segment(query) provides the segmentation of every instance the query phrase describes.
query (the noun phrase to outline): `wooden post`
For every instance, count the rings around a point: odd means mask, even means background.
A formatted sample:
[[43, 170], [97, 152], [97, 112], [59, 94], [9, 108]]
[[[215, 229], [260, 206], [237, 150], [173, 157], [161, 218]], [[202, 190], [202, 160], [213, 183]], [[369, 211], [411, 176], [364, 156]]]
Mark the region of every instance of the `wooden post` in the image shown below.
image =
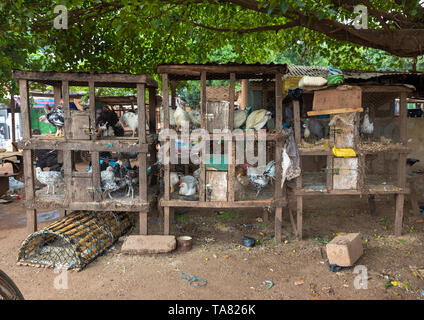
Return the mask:
[[[100, 162], [99, 152], [91, 151], [92, 173], [92, 180], [94, 191], [94, 201], [101, 201], [101, 194], [102, 196], [101, 188], [101, 184], [100, 167], [99, 160]], [[94, 81], [89, 81], [89, 92], [90, 124], [93, 131], [96, 129], [96, 114], [95, 91], [95, 85]], [[94, 141], [98, 139], [94, 133], [91, 137]]]
[[149, 94], [149, 132], [152, 133], [156, 133], [156, 109], [157, 105], [156, 100], [156, 90], [154, 87], [150, 87], [148, 88]]
[[146, 123], [145, 92], [145, 84], [142, 84], [138, 83], [137, 86], [137, 95], [138, 117], [138, 131], [139, 143], [142, 144], [146, 143]]
[[410, 191], [409, 200], [411, 204], [411, 208], [415, 216], [419, 216], [420, 212], [418, 202], [415, 188], [415, 184], [413, 180], [411, 178], [409, 181], [409, 185]]
[[[164, 123], [163, 126], [165, 127], [160, 129], [169, 129], [169, 91], [168, 74], [162, 74], [162, 94], [163, 98], [162, 103], [164, 115]], [[167, 161], [164, 165], [164, 200], [170, 200], [170, 165]], [[168, 148], [167, 154], [164, 155], [164, 158], [170, 159], [169, 158], [170, 153]], [[168, 139], [168, 143], [170, 144], [173, 142]], [[169, 207], [168, 209], [168, 217], [169, 215]]]
[[140, 235], [147, 235], [148, 233], [148, 213], [143, 211], [144, 212], [139, 212], [139, 231]]
[[396, 208], [395, 227], [395, 236], [401, 236], [402, 232], [403, 216], [404, 198], [404, 194], [396, 194]]
[[15, 114], [15, 101], [14, 96], [12, 92], [12, 90], [10, 90], [11, 98], [10, 102], [11, 108], [11, 116], [12, 134], [12, 149], [14, 152], [18, 151], [15, 144], [16, 140], [16, 133]]
[[244, 110], [245, 109], [247, 108], [248, 104], [248, 79], [242, 79], [241, 82], [241, 87], [242, 85], [241, 92], [241, 104], [240, 108]]
[[[227, 183], [227, 199], [230, 203], [235, 201], [235, 189], [234, 191], [235, 183], [235, 158], [236, 160], [235, 153], [235, 144], [231, 134], [226, 139], [232, 139], [227, 142], [229, 142], [228, 149], [229, 154], [230, 152], [228, 160], [231, 162], [228, 164]], [[235, 90], [235, 84], [236, 78], [235, 73], [230, 73], [229, 101], [229, 107], [228, 128], [231, 133], [234, 128], [234, 112]]]
[[173, 109], [177, 108], [176, 107], [176, 82], [177, 81], [173, 80], [171, 82], [171, 104]]
[[[24, 169], [25, 187], [25, 200], [27, 208], [32, 204], [35, 198], [34, 183], [34, 174], [32, 160], [32, 149], [24, 149], [23, 152]], [[23, 128], [23, 140], [28, 141], [31, 137], [31, 132], [30, 109], [29, 99], [28, 84], [27, 80], [19, 80], [19, 85], [21, 105], [21, 112]], [[26, 209], [27, 225], [27, 230], [30, 234], [37, 230], [37, 219], [36, 210], [33, 209]]]
[[164, 235], [169, 235], [170, 233], [170, 207], [166, 206], [165, 208], [164, 206]]
[[[206, 92], [206, 71], [201, 71], [200, 96], [201, 113], [202, 119], [202, 129], [207, 129], [207, 120], [206, 116], [207, 110], [206, 111], [207, 106], [206, 105], [207, 101]], [[200, 166], [199, 191], [199, 201], [206, 201], [206, 172], [205, 163], [203, 160], [206, 155], [202, 154]]]
[[368, 202], [370, 211], [370, 215], [373, 216], [377, 215], [376, 214], [375, 197], [375, 195], [371, 194], [369, 195], [368, 196]]
[[[64, 150], [63, 153], [64, 177], [65, 185], [65, 204], [68, 208], [72, 201], [72, 175], [73, 161], [72, 157], [73, 151], [71, 150]], [[63, 106], [64, 116], [65, 114], [64, 124], [65, 138], [67, 141], [72, 138], [72, 133], [71, 126], [72, 122], [71, 113], [69, 105], [69, 81], [63, 81], [62, 84]]]
[[282, 232], [281, 233], [282, 223], [282, 212], [283, 210], [281, 206], [277, 206], [275, 210], [275, 241], [277, 242], [281, 242]]
[[297, 232], [297, 236], [299, 240], [301, 240], [303, 236], [303, 197], [301, 196], [297, 196], [297, 229], [296, 227]]

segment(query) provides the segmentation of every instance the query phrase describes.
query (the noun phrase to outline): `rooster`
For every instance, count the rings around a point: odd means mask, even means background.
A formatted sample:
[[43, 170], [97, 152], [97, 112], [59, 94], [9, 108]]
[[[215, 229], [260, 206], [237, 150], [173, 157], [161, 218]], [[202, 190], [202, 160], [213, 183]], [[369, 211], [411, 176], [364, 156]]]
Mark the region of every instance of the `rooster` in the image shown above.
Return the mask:
[[246, 130], [251, 129], [259, 130], [262, 129], [271, 118], [272, 117], [272, 113], [271, 112], [266, 110], [267, 109], [262, 109], [254, 111], [247, 117], [246, 124]]
[[174, 113], [174, 117], [175, 123], [178, 128], [184, 128], [182, 127], [188, 128], [190, 123], [190, 118], [187, 112], [178, 104], [176, 109]]
[[64, 126], [64, 113], [61, 105], [59, 105], [53, 110], [48, 106], [44, 109], [46, 113], [47, 114], [39, 117], [39, 121], [43, 122], [47, 124], [52, 125], [57, 129], [55, 137], [56, 136], [63, 136], [62, 130]]
[[43, 171], [40, 167], [36, 167], [36, 175], [37, 179], [40, 183], [48, 185], [47, 186], [47, 193], [48, 195], [51, 185], [53, 190], [53, 194], [55, 194], [55, 186], [62, 182], [63, 181], [63, 177], [62, 172], [54, 171]]
[[110, 193], [111, 192], [117, 191], [120, 187], [116, 184], [116, 180], [113, 167], [112, 166], [108, 166], [105, 170], [101, 171], [101, 180], [104, 191], [104, 194], [107, 194], [112, 200], [113, 198]]

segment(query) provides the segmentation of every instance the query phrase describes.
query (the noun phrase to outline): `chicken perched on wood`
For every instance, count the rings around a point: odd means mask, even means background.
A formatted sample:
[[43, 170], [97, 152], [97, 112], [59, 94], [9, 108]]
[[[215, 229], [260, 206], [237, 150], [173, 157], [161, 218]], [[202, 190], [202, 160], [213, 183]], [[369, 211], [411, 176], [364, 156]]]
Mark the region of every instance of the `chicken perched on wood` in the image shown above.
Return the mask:
[[179, 194], [185, 196], [192, 196], [196, 194], [197, 190], [198, 182], [196, 178], [188, 175], [181, 178], [181, 181], [179, 185], [180, 189], [179, 190]]
[[49, 171], [60, 171], [62, 167], [62, 163], [58, 163], [58, 151], [56, 150], [44, 149], [38, 149], [34, 150], [34, 155], [35, 155], [37, 159], [35, 163], [36, 166], [41, 168], [42, 170], [47, 167], [49, 168]]
[[[135, 136], [135, 131], [138, 130], [138, 114], [133, 112], [129, 112], [131, 111], [124, 113], [119, 120], [119, 122], [123, 125], [121, 126], [127, 125], [133, 132], [132, 138], [133, 137]], [[149, 127], [147, 121], [147, 117], [146, 119], [146, 130], [149, 130]]]
[[116, 179], [113, 167], [112, 166], [108, 166], [105, 170], [101, 171], [101, 177], [102, 189], [104, 190], [103, 197], [106, 193], [112, 200], [113, 198], [110, 193], [119, 190], [120, 188], [116, 182]]
[[361, 130], [360, 130], [364, 137], [365, 137], [369, 140], [370, 140], [374, 130], [374, 126], [373, 122], [370, 121], [369, 114], [369, 108], [366, 108], [362, 124], [361, 125]]
[[256, 110], [251, 113], [247, 118], [246, 123], [246, 130], [251, 129], [259, 130], [262, 129], [271, 118], [272, 117], [272, 113], [271, 112], [266, 110], [267, 109], [259, 109], [261, 110]]
[[55, 137], [56, 136], [63, 136], [62, 130], [64, 126], [64, 113], [61, 105], [58, 105], [53, 111], [48, 105], [45, 109], [46, 115], [44, 115], [39, 117], [39, 121], [43, 122], [47, 124], [52, 125], [57, 129]]
[[174, 118], [176, 126], [180, 129], [184, 127], [189, 128], [190, 122], [190, 118], [188, 114], [182, 107], [180, 104], [177, 104], [177, 107], [174, 113]]
[[305, 118], [304, 135], [305, 139], [309, 131], [309, 139], [312, 139], [317, 141], [324, 138], [325, 133], [324, 131], [324, 127], [319, 120], [318, 120], [314, 118], [307, 118], [306, 120]]
[[62, 172], [54, 171], [43, 171], [40, 167], [36, 167], [36, 175], [37, 179], [40, 183], [48, 185], [47, 186], [47, 192], [45, 193], [49, 194], [50, 186], [53, 190], [53, 194], [55, 194], [55, 186], [56, 186], [62, 182], [63, 182], [63, 177]]
[[247, 118], [247, 110], [236, 109], [235, 111], [234, 109], [234, 129], [240, 128], [245, 122]]

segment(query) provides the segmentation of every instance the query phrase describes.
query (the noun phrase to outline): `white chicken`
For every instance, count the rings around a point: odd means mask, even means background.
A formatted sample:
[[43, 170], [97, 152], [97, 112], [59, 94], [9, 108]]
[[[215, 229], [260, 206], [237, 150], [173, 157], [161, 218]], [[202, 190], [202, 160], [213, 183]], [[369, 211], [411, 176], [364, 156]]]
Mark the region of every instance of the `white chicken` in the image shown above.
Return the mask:
[[184, 128], [182, 127], [188, 128], [190, 123], [190, 118], [187, 112], [179, 105], [177, 105], [177, 107], [174, 113], [174, 117], [175, 123], [178, 128]]
[[251, 129], [259, 130], [263, 128], [265, 125], [271, 118], [272, 113], [268, 111], [265, 109], [254, 110], [247, 118], [246, 123], [246, 130]]
[[371, 135], [372, 135], [374, 130], [374, 126], [373, 122], [370, 121], [369, 114], [369, 110], [367, 107], [365, 110], [364, 118], [361, 127], [361, 133], [364, 134], [370, 141]]
[[101, 180], [102, 186], [104, 190], [104, 194], [102, 195], [107, 194], [112, 200], [113, 198], [110, 193], [111, 192], [117, 191], [120, 187], [117, 185], [113, 167], [112, 166], [108, 166], [105, 170], [101, 171]]
[[234, 110], [234, 129], [240, 128], [245, 122], [247, 118], [247, 110], [243, 110], [238, 109]]
[[251, 167], [253, 166], [246, 165], [246, 174], [250, 182], [257, 190], [257, 192], [256, 197], [257, 197], [262, 189], [267, 185], [270, 180], [270, 179], [274, 179], [275, 173], [275, 162], [276, 161], [272, 160], [265, 166]]
[[180, 178], [179, 174], [175, 172], [171, 172], [170, 175], [170, 188], [171, 188], [170, 192], [173, 193], [176, 185], [180, 183]]
[[36, 167], [36, 176], [39, 182], [40, 182], [47, 185], [47, 192], [45, 193], [49, 194], [50, 187], [52, 186], [53, 192], [54, 195], [55, 193], [55, 186], [62, 182], [63, 181], [63, 177], [61, 172], [57, 171], [43, 171], [40, 167]]
[[181, 182], [179, 185], [180, 189], [179, 190], [179, 194], [182, 195], [187, 196], [191, 196], [195, 195], [197, 191], [197, 187], [198, 183], [196, 178], [192, 176], [185, 176], [181, 178]]
[[[133, 137], [135, 136], [135, 132], [138, 128], [138, 114], [133, 112], [125, 112], [121, 117], [119, 121], [120, 122], [122, 126], [127, 125], [133, 132], [132, 138]], [[146, 118], [146, 130], [149, 130], [149, 127]]]

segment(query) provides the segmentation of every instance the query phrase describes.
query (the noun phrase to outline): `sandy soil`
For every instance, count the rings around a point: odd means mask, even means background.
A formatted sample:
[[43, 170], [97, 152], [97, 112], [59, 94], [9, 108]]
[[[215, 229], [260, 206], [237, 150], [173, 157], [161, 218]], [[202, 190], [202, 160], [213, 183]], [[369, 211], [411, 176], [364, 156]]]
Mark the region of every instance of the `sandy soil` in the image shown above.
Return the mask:
[[[257, 218], [263, 215], [263, 211], [227, 211], [223, 212], [190, 210], [176, 212], [176, 223], [171, 227], [175, 235], [189, 235], [193, 237], [193, 247], [191, 251], [156, 255], [132, 256], [119, 253], [121, 242], [117, 242], [114, 246], [80, 272], [68, 271], [68, 289], [55, 289], [58, 275], [51, 269], [17, 266], [16, 258], [19, 247], [27, 235], [25, 227], [26, 219], [22, 201], [0, 205], [0, 268], [14, 280], [26, 299], [410, 299], [414, 300], [424, 298], [424, 281], [413, 275], [409, 266], [423, 267], [424, 263], [423, 240], [424, 217], [413, 217], [408, 211], [404, 221], [403, 237], [393, 237], [394, 217], [394, 201], [392, 197], [377, 198], [377, 217], [371, 217], [368, 213], [365, 200], [358, 197], [306, 198], [304, 220], [304, 239], [298, 242], [292, 234], [289, 218], [285, 215], [283, 233], [286, 241], [277, 245], [273, 239], [273, 214], [268, 222], [257, 222]], [[332, 239], [337, 232], [361, 232], [363, 237], [364, 253], [356, 265], [366, 265], [368, 273], [368, 289], [355, 289], [354, 282], [356, 275], [352, 268], [335, 273], [329, 271], [325, 250], [325, 242]], [[207, 281], [206, 286], [195, 288], [182, 278], [181, 273], [195, 275]], [[158, 216], [152, 215], [149, 224], [149, 233], [158, 234], [163, 231]], [[259, 239], [256, 246], [250, 250], [240, 245], [244, 234]], [[42, 227], [57, 218], [56, 212], [39, 213]], [[399, 285], [385, 289], [385, 284], [391, 280]], [[268, 290], [264, 280], [272, 281], [273, 287]]]

